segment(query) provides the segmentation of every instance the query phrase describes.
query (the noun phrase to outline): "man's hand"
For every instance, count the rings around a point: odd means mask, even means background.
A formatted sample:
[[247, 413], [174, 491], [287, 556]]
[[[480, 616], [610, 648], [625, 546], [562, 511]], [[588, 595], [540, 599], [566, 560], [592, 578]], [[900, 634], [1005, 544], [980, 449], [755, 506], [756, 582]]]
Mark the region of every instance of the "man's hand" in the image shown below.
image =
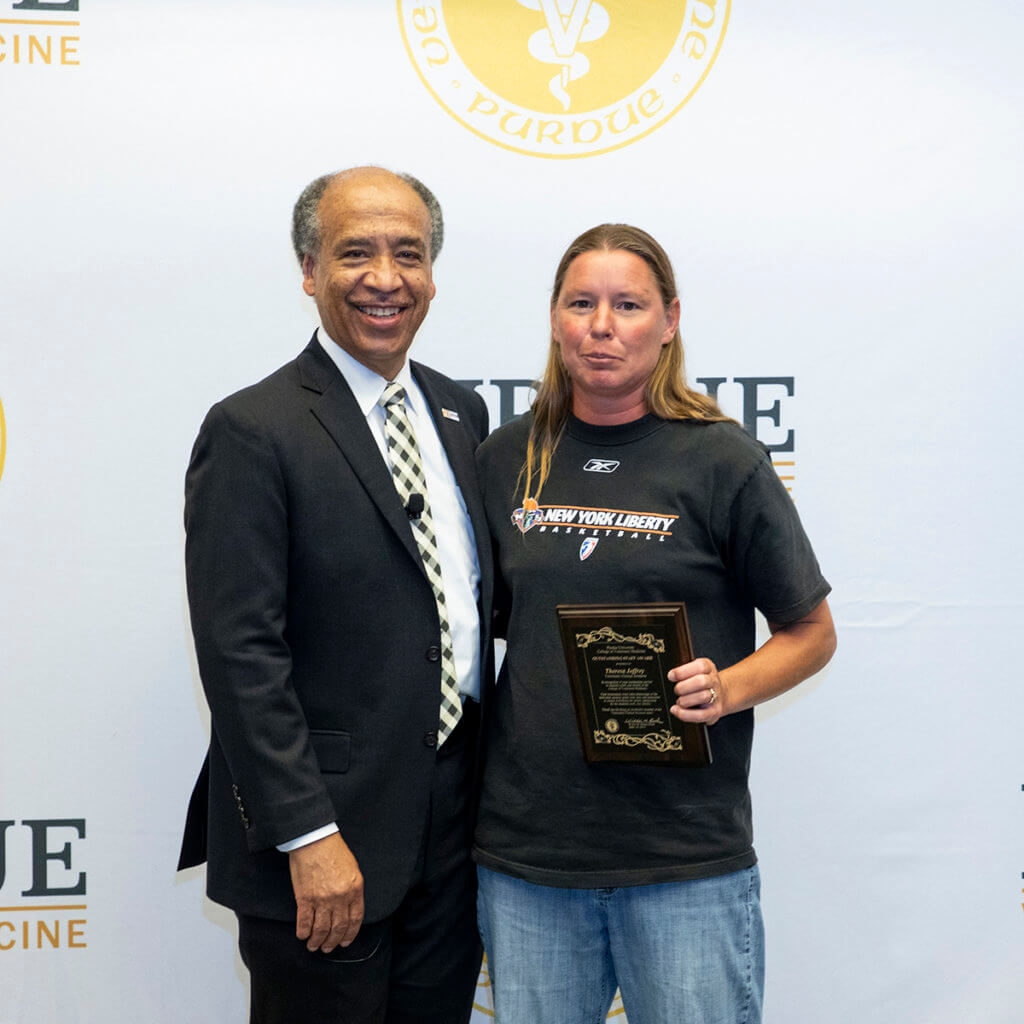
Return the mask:
[[338, 946], [346, 947], [353, 941], [360, 928], [364, 914], [363, 879], [355, 858], [340, 834], [335, 833], [288, 853], [292, 884], [297, 904], [296, 937], [306, 941], [307, 949], [329, 953]]

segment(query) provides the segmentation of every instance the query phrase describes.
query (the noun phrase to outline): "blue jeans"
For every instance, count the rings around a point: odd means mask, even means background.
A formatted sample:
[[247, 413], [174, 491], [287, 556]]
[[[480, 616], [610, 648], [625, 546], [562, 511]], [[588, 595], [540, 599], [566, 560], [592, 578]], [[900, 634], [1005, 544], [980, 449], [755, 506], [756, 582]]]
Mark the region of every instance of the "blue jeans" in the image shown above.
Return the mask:
[[603, 1024], [618, 985], [629, 1024], [759, 1024], [764, 982], [764, 941], [757, 866], [725, 875], [692, 881], [620, 888], [566, 889], [535, 885], [478, 866], [478, 922], [487, 954], [493, 993], [496, 1024]]

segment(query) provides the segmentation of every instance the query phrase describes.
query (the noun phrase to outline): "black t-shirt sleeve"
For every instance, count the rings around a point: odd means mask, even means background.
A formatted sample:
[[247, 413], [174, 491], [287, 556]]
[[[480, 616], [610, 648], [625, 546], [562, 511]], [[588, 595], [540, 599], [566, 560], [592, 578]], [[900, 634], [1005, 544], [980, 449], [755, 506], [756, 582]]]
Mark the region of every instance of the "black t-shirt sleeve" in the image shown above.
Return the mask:
[[775, 472], [766, 455], [741, 485], [729, 507], [728, 522], [728, 553], [730, 570], [739, 591], [773, 623], [783, 625], [798, 620], [816, 607], [832, 589], [824, 578], [791, 498]]

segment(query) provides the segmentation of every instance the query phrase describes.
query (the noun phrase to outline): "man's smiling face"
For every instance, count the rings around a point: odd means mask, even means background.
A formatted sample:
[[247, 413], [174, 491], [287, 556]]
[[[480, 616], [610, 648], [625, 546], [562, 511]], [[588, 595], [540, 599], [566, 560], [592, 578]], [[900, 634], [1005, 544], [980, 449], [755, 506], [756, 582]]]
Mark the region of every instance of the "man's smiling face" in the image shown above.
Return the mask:
[[430, 245], [431, 228], [428, 210], [416, 192], [398, 177], [375, 167], [345, 173], [330, 184], [319, 203], [320, 249], [316, 257], [306, 255], [303, 262], [303, 291], [315, 298], [324, 329], [351, 356], [385, 378], [391, 381], [404, 364], [407, 352], [435, 294], [432, 276]]

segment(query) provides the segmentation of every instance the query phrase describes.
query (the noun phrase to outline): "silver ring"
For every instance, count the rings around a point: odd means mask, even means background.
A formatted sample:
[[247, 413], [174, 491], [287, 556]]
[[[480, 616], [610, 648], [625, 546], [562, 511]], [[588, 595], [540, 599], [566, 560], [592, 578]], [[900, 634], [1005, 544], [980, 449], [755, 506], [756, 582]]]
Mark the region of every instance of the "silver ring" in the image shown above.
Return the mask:
[[714, 704], [716, 700], [716, 692], [714, 687], [710, 687], [709, 692], [710, 696], [707, 702], [707, 706], [710, 706]]

